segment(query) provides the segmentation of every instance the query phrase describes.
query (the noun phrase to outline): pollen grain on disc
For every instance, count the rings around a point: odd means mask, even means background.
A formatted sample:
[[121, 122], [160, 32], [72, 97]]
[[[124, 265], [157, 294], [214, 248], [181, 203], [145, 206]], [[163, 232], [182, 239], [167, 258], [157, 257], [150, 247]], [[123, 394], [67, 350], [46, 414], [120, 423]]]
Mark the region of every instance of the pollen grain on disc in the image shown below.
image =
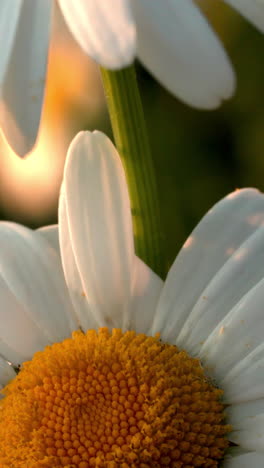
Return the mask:
[[47, 347], [44, 351], [36, 353], [31, 361], [24, 364], [19, 374], [4, 390], [6, 396], [0, 402], [1, 417], [0, 426], [0, 468], [87, 468], [91, 467], [120, 468], [170, 467], [175, 468], [218, 467], [228, 443], [226, 436], [231, 429], [224, 421], [223, 406], [221, 402], [222, 391], [214, 387], [205, 376], [199, 361], [172, 345], [162, 343], [158, 338], [115, 329], [110, 332], [104, 327], [97, 332], [90, 330], [86, 333], [74, 332], [71, 338]]

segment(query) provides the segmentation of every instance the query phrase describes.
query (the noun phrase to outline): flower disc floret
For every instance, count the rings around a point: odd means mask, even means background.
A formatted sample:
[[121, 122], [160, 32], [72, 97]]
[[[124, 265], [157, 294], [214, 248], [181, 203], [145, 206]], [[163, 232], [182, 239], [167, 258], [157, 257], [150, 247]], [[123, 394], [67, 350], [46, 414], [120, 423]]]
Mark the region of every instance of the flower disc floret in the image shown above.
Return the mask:
[[36, 353], [31, 361], [25, 363], [17, 376], [4, 390], [5, 396], [1, 402], [0, 443], [0, 466], [4, 468], [42, 468], [57, 468], [61, 467], [74, 468], [104, 467], [108, 468], [159, 467], [187, 468], [196, 467], [217, 467], [228, 444], [225, 436], [231, 428], [224, 423], [223, 405], [220, 400], [223, 393], [208, 381], [198, 359], [192, 358], [185, 352], [172, 345], [162, 343], [158, 338], [115, 329], [110, 332], [105, 327], [97, 332], [91, 330], [86, 333], [75, 332], [72, 337]]

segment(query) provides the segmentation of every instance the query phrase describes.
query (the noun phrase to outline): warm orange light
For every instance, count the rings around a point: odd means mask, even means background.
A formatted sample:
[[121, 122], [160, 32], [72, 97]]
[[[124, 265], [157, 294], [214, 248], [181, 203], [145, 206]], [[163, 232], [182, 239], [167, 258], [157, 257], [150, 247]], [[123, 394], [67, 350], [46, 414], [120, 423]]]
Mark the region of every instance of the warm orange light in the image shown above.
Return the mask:
[[92, 123], [104, 109], [104, 99], [97, 66], [82, 52], [74, 41], [62, 21], [55, 24], [50, 53], [46, 93], [41, 125], [39, 136], [35, 148], [26, 158], [22, 159], [15, 155], [2, 138], [0, 142], [0, 212], [3, 212], [5, 217], [25, 223], [36, 225], [56, 220], [57, 200], [67, 148], [71, 139], [79, 130]]

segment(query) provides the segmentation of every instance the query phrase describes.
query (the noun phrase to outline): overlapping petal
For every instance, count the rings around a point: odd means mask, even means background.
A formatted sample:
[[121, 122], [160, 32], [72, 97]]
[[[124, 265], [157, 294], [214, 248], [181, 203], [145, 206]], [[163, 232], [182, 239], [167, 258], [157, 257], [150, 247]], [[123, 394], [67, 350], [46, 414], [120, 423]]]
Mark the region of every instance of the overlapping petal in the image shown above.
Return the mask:
[[[196, 354], [204, 341], [210, 334], [218, 323], [222, 323], [221, 321], [240, 300], [252, 288], [263, 278], [264, 244], [264, 226], [261, 226], [253, 233], [249, 237], [240, 247], [236, 249], [230, 257], [210, 281], [195, 305], [181, 332], [178, 337], [178, 341], [182, 344], [184, 342], [187, 347], [192, 353]], [[195, 323], [195, 331], [193, 328]]]
[[0, 357], [0, 388], [5, 385], [12, 379], [17, 375], [12, 367], [7, 361]]
[[248, 468], [249, 466], [253, 468], [259, 468], [263, 467], [264, 463], [264, 453], [250, 452], [244, 454], [238, 455], [234, 457], [229, 457], [227, 456], [224, 462], [223, 467], [226, 468]]
[[[263, 320], [260, 312], [258, 319], [255, 319], [256, 309], [254, 306], [252, 318], [250, 310], [250, 320], [252, 324], [254, 319], [256, 320], [252, 326], [253, 331], [245, 330], [241, 340], [242, 350], [241, 355], [235, 364], [231, 362], [233, 365], [224, 376], [220, 383], [225, 389], [225, 399], [229, 404], [248, 401], [261, 398], [264, 393], [264, 376], [263, 372], [264, 368], [264, 346], [254, 328], [262, 330], [263, 326]], [[259, 300], [263, 301], [263, 280], [261, 286], [262, 288], [262, 292], [258, 287], [261, 297], [255, 298], [260, 309]], [[237, 356], [239, 349], [236, 345], [235, 351]], [[235, 339], [237, 336], [237, 332], [234, 337]], [[244, 325], [243, 321], [240, 325]], [[255, 385], [251, 385], [253, 381]], [[252, 293], [256, 292], [254, 289]]]
[[161, 0], [131, 0], [131, 6], [134, 14], [137, 27], [137, 50], [138, 56], [143, 63], [153, 74], [169, 91], [178, 96], [185, 102], [195, 107], [205, 108], [209, 109], [218, 106], [222, 100], [231, 96], [234, 90], [235, 79], [230, 62], [220, 42], [207, 22], [205, 18], [191, 0], [166, 0], [166, 8]]
[[37, 232], [39, 232], [45, 239], [50, 245], [53, 249], [54, 248], [58, 255], [60, 255], [59, 235], [58, 232], [58, 225], [48, 225], [50, 226], [45, 226], [38, 229]]
[[83, 288], [83, 293], [86, 297], [93, 315], [99, 325], [120, 326], [124, 307], [128, 304], [131, 293], [133, 257], [134, 253], [131, 217], [129, 199], [122, 166], [116, 151], [109, 139], [99, 132], [91, 133], [80, 133], [73, 141], [70, 147], [65, 169], [64, 180], [65, 205], [68, 224], [66, 228], [66, 216], [60, 216], [59, 223], [63, 261], [65, 266], [67, 262], [67, 256], [65, 250], [67, 244], [64, 239], [65, 232], [69, 232], [72, 247], [77, 269], [80, 275]]
[[77, 320], [78, 326], [79, 327], [84, 330], [97, 327], [97, 321], [92, 312], [86, 294], [81, 272], [79, 270], [75, 256], [71, 233], [69, 227], [69, 222], [66, 201], [64, 186], [62, 186], [61, 191], [59, 205], [59, 238], [62, 261], [63, 268], [66, 281], [74, 308]]
[[85, 52], [101, 65], [110, 69], [116, 69], [124, 67], [132, 63], [136, 53], [136, 34], [135, 25], [131, 13], [128, 0], [115, 0], [114, 4], [110, 4], [109, 0], [87, 0], [82, 2], [74, 0], [59, 0], [60, 7], [70, 29], [77, 40]]
[[240, 404], [233, 404], [227, 407], [226, 412], [229, 422], [233, 427], [232, 433], [229, 434], [229, 439], [234, 443], [242, 446], [247, 450], [262, 452], [264, 452], [264, 433], [263, 429], [264, 425], [264, 400], [262, 399], [255, 400]]
[[[255, 287], [251, 289], [223, 319], [215, 328], [201, 347], [199, 354], [206, 366], [213, 369], [214, 374], [221, 386], [221, 381], [226, 375], [237, 363], [241, 364], [246, 357], [263, 343], [264, 323], [263, 307], [264, 291], [264, 279], [262, 279]], [[236, 386], [237, 394], [237, 402], [250, 399], [250, 394], [245, 397], [242, 384], [240, 388]], [[243, 379], [248, 378], [254, 369], [253, 363], [251, 362], [253, 368], [247, 369], [248, 377], [243, 371]], [[253, 393], [257, 391], [257, 378], [255, 378], [255, 386], [250, 388]], [[227, 385], [226, 386], [225, 396], [229, 402], [230, 397]], [[262, 382], [262, 391], [264, 390], [264, 386]], [[258, 359], [256, 359], [258, 366], [259, 367]], [[237, 377], [233, 374], [233, 378]]]
[[129, 307], [129, 314], [123, 316], [123, 330], [132, 329], [139, 333], [144, 333], [149, 334], [153, 320], [153, 315], [157, 305], [163, 286], [163, 281], [140, 259], [136, 256], [134, 256], [134, 262], [133, 271], [134, 279], [132, 287], [132, 295]]
[[[204, 217], [187, 240], [169, 272], [154, 319], [152, 332], [155, 333], [162, 330], [163, 340], [175, 342], [194, 352], [198, 351], [197, 345], [207, 337], [209, 324], [212, 331], [224, 315], [228, 313], [232, 306], [254, 282], [249, 283], [247, 274], [261, 278], [261, 263], [255, 273], [253, 266], [241, 276], [243, 269], [239, 272], [240, 263], [236, 263], [234, 256], [238, 254], [240, 246], [261, 227], [264, 220], [264, 195], [253, 189], [244, 189], [233, 193], [229, 195], [214, 206]], [[261, 249], [261, 236], [257, 235], [258, 249], [252, 241], [252, 259], [256, 259], [258, 250]], [[199, 318], [203, 319], [203, 313], [207, 317], [208, 325], [203, 335], [203, 325], [199, 327]], [[237, 292], [229, 286], [230, 274], [239, 288]], [[210, 297], [208, 288], [211, 292], [213, 297]], [[220, 293], [215, 297], [216, 290]]]
[[[10, 361], [17, 363], [30, 358], [35, 351], [43, 348], [46, 344], [66, 338], [77, 326], [74, 320], [71, 305], [66, 286], [59, 256], [39, 234], [22, 226], [11, 223], [0, 223], [0, 230], [1, 254], [0, 263], [1, 313], [0, 346], [0, 354]], [[17, 330], [15, 335], [13, 329]], [[26, 335], [28, 339], [24, 340]]]
[[[19, 17], [16, 17], [16, 28], [12, 27], [12, 37], [9, 42], [8, 60], [5, 60], [5, 68], [1, 83], [0, 123], [6, 138], [16, 153], [23, 156], [31, 150], [36, 141], [42, 109], [42, 105], [44, 93], [51, 18], [52, 4], [52, 0], [26, 0], [21, 6], [19, 13]], [[12, 4], [14, 9], [14, 2], [7, 2]]]
[[225, 0], [225, 2], [229, 4], [237, 10], [251, 22], [262, 32], [264, 32], [264, 5], [263, 0]]
[[[147, 333], [152, 325], [153, 313], [157, 305], [158, 301], [163, 285], [163, 281], [141, 260], [136, 256], [134, 256], [132, 294], [131, 301], [129, 305], [128, 314], [124, 314], [123, 320], [121, 325], [123, 329], [130, 329], [142, 332]], [[69, 281], [76, 280], [76, 283], [71, 283], [70, 294], [79, 318], [79, 326], [85, 329], [96, 327], [96, 321], [92, 319], [91, 314], [86, 313], [89, 309], [89, 305], [83, 293], [83, 287], [81, 283], [81, 276], [77, 269], [71, 244], [69, 232], [64, 230], [61, 234], [61, 241], [68, 253], [64, 255], [65, 273]], [[38, 229], [38, 232], [43, 235], [53, 248], [60, 254], [58, 225], [54, 225]], [[60, 218], [64, 220], [65, 212], [65, 193], [62, 188], [60, 203]], [[67, 223], [67, 218], [63, 223]]]
[[72, 143], [68, 155], [60, 200], [59, 221], [60, 242], [65, 275], [80, 324], [85, 329], [92, 326], [122, 327], [126, 329], [146, 330], [150, 328], [153, 314], [163, 283], [134, 253], [131, 212], [124, 172], [117, 152], [108, 138], [99, 132], [90, 133], [86, 132], [78, 135]]
[[12, 53], [13, 48], [16, 36], [16, 30], [21, 12], [22, 4], [23, 0], [18, 0], [15, 2], [0, 2], [0, 22], [1, 40], [3, 41], [5, 37], [5, 47], [2, 47], [2, 52], [0, 58], [0, 87], [2, 88], [9, 61], [9, 58]]

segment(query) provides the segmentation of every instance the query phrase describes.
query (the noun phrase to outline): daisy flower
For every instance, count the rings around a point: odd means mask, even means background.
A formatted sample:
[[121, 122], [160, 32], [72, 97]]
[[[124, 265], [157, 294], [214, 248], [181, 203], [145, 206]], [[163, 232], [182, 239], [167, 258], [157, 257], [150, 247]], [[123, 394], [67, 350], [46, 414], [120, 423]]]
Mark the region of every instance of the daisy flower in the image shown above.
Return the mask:
[[0, 384], [5, 387], [0, 405], [0, 466], [4, 468], [35, 467], [105, 467], [109, 468], [156, 467], [188, 468], [193, 467], [262, 468], [264, 464], [264, 315], [263, 311], [264, 289], [264, 195], [253, 189], [240, 190], [230, 194], [208, 212], [185, 243], [164, 282], [135, 255], [128, 192], [120, 159], [110, 140], [102, 134], [85, 132], [78, 135], [71, 144], [67, 158], [59, 206], [59, 225], [34, 231], [15, 224], [2, 222], [0, 228], [1, 252], [1, 275]]
[[[232, 96], [235, 84], [234, 73], [229, 60], [219, 40], [211, 28], [206, 19], [192, 0], [166, 0], [166, 7], [161, 0], [114, 0], [114, 4], [108, 0], [1, 0], [0, 9], [0, 27], [3, 46], [0, 63], [0, 124], [6, 138], [16, 153], [24, 155], [31, 150], [35, 142], [38, 130], [45, 86], [46, 68], [52, 14], [59, 15], [63, 14], [70, 30], [85, 52], [103, 67], [110, 69], [119, 69], [132, 63], [136, 55], [164, 87], [191, 106], [208, 109], [217, 107], [222, 100]], [[256, 0], [225, 0], [262, 31], [264, 30], [263, 2]], [[60, 11], [56, 6], [58, 2]]]

